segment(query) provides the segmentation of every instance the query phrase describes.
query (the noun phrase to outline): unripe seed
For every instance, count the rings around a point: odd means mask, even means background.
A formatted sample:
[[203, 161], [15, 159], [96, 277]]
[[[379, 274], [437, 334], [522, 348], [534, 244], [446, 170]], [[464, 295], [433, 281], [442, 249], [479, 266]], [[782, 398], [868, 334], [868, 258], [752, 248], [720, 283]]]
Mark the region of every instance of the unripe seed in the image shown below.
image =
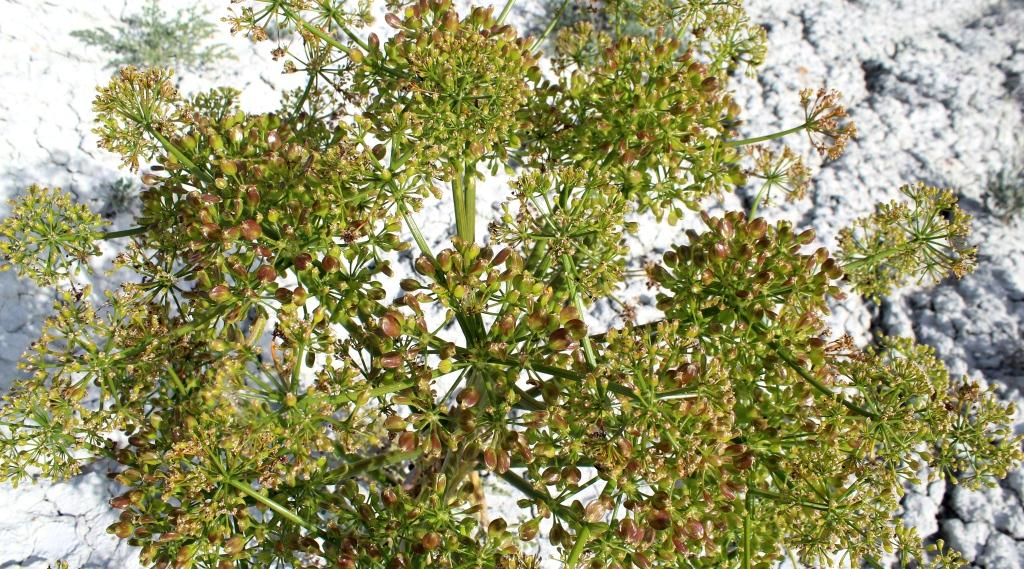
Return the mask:
[[292, 291], [292, 303], [297, 306], [301, 306], [305, 304], [308, 294], [306, 290], [301, 286], [296, 286]]
[[389, 415], [384, 422], [384, 427], [389, 431], [394, 432], [405, 431], [407, 424], [405, 420], [397, 415]]
[[228, 286], [223, 283], [212, 288], [208, 293], [211, 300], [218, 303], [222, 303], [228, 301], [232, 296]]
[[241, 235], [248, 241], [254, 241], [262, 235], [262, 229], [259, 223], [253, 219], [249, 219], [241, 223], [240, 229]]
[[420, 256], [415, 262], [415, 269], [421, 274], [429, 277], [434, 275], [436, 271], [434, 264], [427, 256]]
[[478, 390], [471, 386], [464, 389], [457, 395], [457, 400], [462, 406], [470, 408], [475, 406], [480, 401], [480, 394]]
[[330, 255], [325, 255], [321, 262], [321, 267], [325, 273], [332, 273], [338, 270], [340, 263], [338, 259]]
[[396, 351], [392, 351], [382, 355], [380, 359], [381, 367], [388, 369], [394, 369], [400, 367], [403, 363], [403, 357], [401, 353]]
[[389, 313], [380, 319], [380, 327], [385, 336], [392, 338], [395, 338], [401, 335], [401, 323], [399, 317], [394, 313]]
[[398, 437], [398, 446], [405, 452], [411, 452], [416, 449], [418, 442], [418, 437], [416, 433], [411, 431], [405, 431]]

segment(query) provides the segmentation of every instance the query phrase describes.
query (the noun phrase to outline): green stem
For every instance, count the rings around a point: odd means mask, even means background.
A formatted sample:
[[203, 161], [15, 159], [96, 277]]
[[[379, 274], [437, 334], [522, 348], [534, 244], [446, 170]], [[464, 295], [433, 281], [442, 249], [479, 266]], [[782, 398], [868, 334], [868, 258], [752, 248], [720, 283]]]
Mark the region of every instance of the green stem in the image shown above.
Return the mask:
[[106, 240], [138, 235], [145, 233], [149, 228], [139, 226], [141, 227], [136, 227], [122, 230], [106, 232], [100, 234], [100, 239]]
[[560, 20], [570, 0], [563, 0], [563, 1], [555, 15], [549, 23], [541, 37], [538, 38], [530, 49], [531, 53], [535, 53], [541, 46], [546, 39], [552, 32]]
[[[553, 366], [529, 361], [522, 362], [513, 360], [507, 360], [484, 354], [481, 360], [474, 359], [474, 354], [463, 348], [457, 348], [456, 354], [468, 362], [479, 361], [486, 363], [508, 367], [518, 367], [524, 369], [528, 369], [556, 377], [578, 381], [582, 381], [586, 378], [578, 373]], [[613, 392], [625, 396], [635, 401], [643, 400], [632, 390], [618, 383], [610, 382], [607, 388]]]
[[316, 73], [310, 73], [306, 85], [295, 106], [292, 112], [292, 118], [293, 120], [298, 117], [306, 101], [317, 76]]
[[745, 497], [745, 507], [743, 524], [742, 569], [751, 569], [751, 527], [750, 520], [754, 494], [748, 490]]
[[[283, 14], [297, 24], [333, 47], [342, 51], [351, 56], [352, 49], [339, 41], [316, 26], [310, 23], [305, 20], [295, 12], [287, 8], [283, 8]], [[336, 15], [332, 15], [335, 21], [346, 35], [361, 48], [366, 51], [371, 52], [369, 46], [345, 26], [341, 24]], [[379, 63], [373, 66], [388, 74], [399, 78], [402, 74], [391, 68]]]
[[811, 502], [797, 499], [777, 493], [768, 491], [760, 490], [756, 488], [749, 488], [747, 492], [755, 496], [766, 498], [779, 502], [798, 505], [820, 511], [830, 511], [831, 508], [826, 504]]
[[766, 195], [766, 191], [767, 185], [763, 185], [756, 195], [752, 205], [747, 219], [755, 219], [760, 204]]
[[282, 517], [294, 523], [315, 533], [319, 533], [319, 528], [315, 525], [307, 521], [282, 505], [254, 489], [248, 484], [232, 479], [228, 479], [227, 483], [266, 506]]
[[159, 132], [151, 128], [147, 128], [147, 131], [173, 156], [186, 168], [208, 183], [214, 183], [214, 178], [205, 169], [198, 166], [180, 149], [172, 142]]
[[454, 171], [452, 182], [452, 187], [456, 221], [457, 235], [467, 244], [475, 243], [475, 220], [476, 216], [475, 199], [475, 179], [473, 175], [475, 171], [475, 165], [470, 166], [460, 159], [452, 164]]
[[517, 0], [507, 0], [505, 5], [497, 20], [497, 24], [499, 25], [503, 24], [506, 18], [507, 17], [516, 1]]
[[[536, 243], [532, 248], [530, 253], [526, 260], [524, 265], [526, 269], [532, 272], [540, 262], [547, 250], [547, 243], [543, 241]], [[539, 276], [535, 272], [534, 276]]]
[[[464, 178], [463, 176], [465, 167], [461, 160], [453, 163], [453, 167], [454, 173], [451, 182], [452, 194], [456, 224], [456, 231], [459, 237], [465, 239], [465, 201], [464, 196], [465, 190], [463, 186]], [[467, 244], [472, 243], [471, 239], [466, 241]]]
[[464, 175], [463, 186], [465, 193], [464, 213], [467, 217], [467, 227], [466, 232], [469, 238], [468, 243], [475, 243], [476, 235], [475, 226], [476, 228], [476, 166], [464, 167]]
[[413, 237], [422, 254], [436, 264], [436, 261], [429, 246], [418, 225], [412, 217], [403, 199], [398, 199], [396, 202], [400, 213], [406, 225]]
[[835, 399], [844, 406], [856, 414], [876, 420], [878, 415], [853, 403], [846, 399], [840, 394], [830, 389], [821, 383], [815, 378], [790, 354], [780, 346], [773, 344], [771, 346], [775, 352], [788, 366], [820, 392]]
[[328, 484], [336, 484], [363, 473], [377, 470], [409, 460], [414, 460], [423, 454], [423, 448], [410, 451], [370, 457], [348, 463], [341, 468], [334, 472], [326, 479]]
[[580, 521], [573, 515], [571, 510], [558, 503], [549, 495], [537, 489], [527, 481], [517, 474], [511, 471], [507, 471], [499, 476], [525, 495], [535, 500], [543, 503], [556, 515], [568, 523], [576, 523]]
[[370, 46], [347, 27], [347, 26], [342, 23], [337, 13], [332, 9], [331, 18], [347, 37], [362, 49], [368, 53], [371, 51]]
[[920, 237], [918, 236], [898, 245], [892, 246], [875, 252], [869, 255], [848, 262], [843, 264], [844, 270], [848, 268], [854, 268], [864, 264], [870, 263], [905, 251], [913, 248], [921, 243], [935, 240], [935, 237]]
[[806, 122], [802, 124], [779, 132], [751, 138], [727, 141], [725, 146], [732, 147], [743, 146], [768, 141], [784, 137], [801, 131], [807, 128], [809, 124]]
[[590, 537], [591, 530], [589, 525], [585, 525], [576, 533], [576, 540], [566, 562], [565, 569], [575, 569], [575, 568]]

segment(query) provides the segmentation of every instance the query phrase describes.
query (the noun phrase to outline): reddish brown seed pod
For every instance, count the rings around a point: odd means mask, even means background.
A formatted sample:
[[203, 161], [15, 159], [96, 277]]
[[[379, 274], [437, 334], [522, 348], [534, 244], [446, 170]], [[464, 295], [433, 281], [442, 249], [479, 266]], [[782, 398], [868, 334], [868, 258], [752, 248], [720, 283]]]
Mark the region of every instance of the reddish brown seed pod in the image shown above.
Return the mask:
[[126, 508], [131, 505], [132, 502], [127, 494], [110, 499], [109, 504], [110, 506], [116, 509], [122, 509]]
[[662, 531], [671, 526], [671, 518], [668, 512], [664, 510], [655, 510], [648, 515], [647, 520], [648, 525], [655, 530]]
[[224, 543], [224, 552], [228, 555], [234, 555], [241, 553], [245, 546], [245, 539], [239, 535], [234, 535]]
[[539, 532], [540, 518], [535, 518], [520, 525], [518, 533], [519, 537], [522, 541], [531, 541], [536, 538]]
[[408, 431], [401, 434], [398, 439], [398, 446], [405, 452], [411, 452], [415, 450], [419, 441], [418, 435], [414, 432]]
[[588, 504], [585, 508], [584, 513], [584, 519], [591, 523], [596, 523], [602, 521], [608, 510], [603, 500], [597, 499]]
[[304, 252], [295, 256], [293, 263], [296, 269], [300, 271], [305, 271], [311, 266], [312, 262], [312, 256], [308, 253]]
[[475, 388], [471, 386], [460, 391], [456, 398], [461, 405], [468, 408], [475, 407], [480, 400], [480, 392]]
[[403, 355], [399, 352], [393, 351], [383, 354], [380, 358], [380, 366], [386, 369], [394, 369], [402, 366], [404, 362]]
[[572, 338], [568, 330], [564, 328], [559, 328], [550, 334], [548, 342], [550, 348], [555, 351], [563, 351], [571, 347], [573, 343]]
[[390, 312], [384, 315], [380, 320], [381, 331], [389, 338], [395, 338], [401, 335], [401, 317], [396, 313]]
[[232, 296], [230, 290], [226, 284], [220, 284], [211, 289], [208, 294], [210, 299], [218, 303], [222, 303], [228, 301]]
[[563, 467], [561, 474], [561, 478], [571, 486], [578, 485], [582, 477], [582, 473], [579, 468], [572, 466]]
[[415, 268], [420, 274], [429, 277], [434, 275], [436, 271], [434, 263], [428, 257], [422, 256], [415, 261]]
[[493, 537], [496, 537], [505, 532], [507, 528], [507, 522], [503, 518], [499, 517], [490, 522], [487, 529], [487, 534]]
[[735, 467], [739, 470], [747, 470], [753, 466], [754, 460], [754, 455], [748, 452], [740, 455], [735, 459], [733, 463]]
[[325, 255], [321, 262], [321, 267], [325, 273], [332, 273], [338, 270], [340, 266], [340, 261], [336, 257], [329, 255]]
[[262, 234], [262, 228], [256, 220], [253, 219], [249, 219], [242, 222], [240, 226], [241, 235], [248, 241], [252, 241], [258, 239]]
[[274, 270], [270, 265], [261, 265], [256, 271], [256, 277], [261, 282], [272, 282], [278, 278], [278, 271]]
[[384, 426], [388, 431], [395, 432], [405, 431], [408, 423], [401, 417], [397, 415], [389, 415], [384, 422]]
[[439, 533], [435, 532], [428, 532], [422, 536], [420, 543], [424, 550], [431, 551], [438, 549], [442, 543], [442, 539]]

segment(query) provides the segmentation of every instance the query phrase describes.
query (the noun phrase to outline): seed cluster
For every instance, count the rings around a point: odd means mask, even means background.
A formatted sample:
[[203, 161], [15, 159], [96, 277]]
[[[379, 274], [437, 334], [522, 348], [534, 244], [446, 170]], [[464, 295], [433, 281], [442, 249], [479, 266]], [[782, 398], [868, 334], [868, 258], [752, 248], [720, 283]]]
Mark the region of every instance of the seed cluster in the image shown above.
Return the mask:
[[[475, 8], [464, 18], [460, 18], [449, 1], [415, 4], [404, 11], [405, 18], [389, 15], [387, 22], [399, 31], [381, 46], [375, 37], [371, 37], [370, 48], [355, 79], [355, 88], [369, 96], [370, 100], [364, 115], [378, 125], [382, 140], [391, 140], [400, 133], [411, 142], [424, 145], [417, 153], [419, 161], [435, 156], [438, 160], [456, 157], [474, 160], [496, 158], [507, 159], [508, 148], [519, 146], [517, 113], [529, 98], [527, 76], [539, 73], [527, 41], [517, 36], [513, 27], [496, 23], [491, 9]], [[384, 68], [398, 70], [393, 72], [380, 72]]]

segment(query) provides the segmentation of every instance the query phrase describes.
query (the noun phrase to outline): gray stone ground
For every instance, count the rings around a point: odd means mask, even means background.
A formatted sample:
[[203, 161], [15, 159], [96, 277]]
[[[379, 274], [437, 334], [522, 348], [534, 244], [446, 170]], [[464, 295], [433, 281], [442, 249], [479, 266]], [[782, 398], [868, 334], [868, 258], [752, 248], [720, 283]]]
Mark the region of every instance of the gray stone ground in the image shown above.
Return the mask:
[[[1021, 402], [1024, 388], [1024, 221], [1002, 223], [985, 209], [985, 181], [1005, 165], [1024, 158], [1024, 0], [754, 0], [748, 3], [754, 20], [769, 27], [770, 58], [757, 79], [744, 79], [736, 86], [752, 135], [796, 124], [801, 117], [796, 94], [802, 87], [824, 85], [841, 90], [862, 135], [841, 160], [817, 167], [812, 196], [803, 203], [781, 205], [764, 213], [814, 227], [826, 245], [850, 219], [868, 213], [875, 202], [895, 198], [898, 185], [918, 180], [958, 189], [964, 207], [975, 216], [975, 241], [980, 246], [979, 269], [974, 275], [931, 288], [904, 290], [878, 307], [853, 300], [835, 308], [835, 324], [864, 342], [879, 334], [904, 334], [936, 347], [953, 372], [970, 374], [994, 385], [1005, 398]], [[75, 29], [112, 24], [123, 10], [135, 11], [139, 0], [0, 0], [0, 195], [11, 196], [30, 183], [61, 185], [98, 210], [110, 209], [109, 183], [128, 174], [116, 170], [116, 161], [95, 148], [90, 108], [95, 86], [105, 81], [104, 54], [83, 47], [67, 34]], [[63, 484], [0, 489], [0, 567], [46, 567], [48, 561], [64, 557], [74, 567], [111, 568], [134, 567], [132, 551], [103, 531], [114, 518], [105, 504], [112, 490], [100, 469]], [[904, 516], [930, 538], [943, 538], [962, 551], [975, 568], [1008, 569], [1024, 567], [1024, 471], [1019, 471], [989, 492], [970, 492], [938, 483], [908, 490]], [[0, 272], [0, 390], [18, 375], [14, 363], [38, 332], [36, 321], [49, 310], [47, 295]], [[184, 89], [223, 83], [243, 88], [249, 110], [272, 108], [280, 88], [292, 80], [244, 40], [226, 38], [240, 59], [221, 74], [185, 79]], [[647, 222], [633, 245], [639, 254], [665, 249], [680, 230]], [[448, 204], [440, 203], [420, 215], [429, 238], [439, 244], [449, 235]], [[649, 292], [640, 283], [625, 290], [623, 297], [641, 306], [641, 318], [653, 318]], [[503, 188], [500, 179], [481, 190], [481, 200], [501, 200]], [[614, 312], [601, 308], [592, 315], [592, 323], [604, 327], [614, 322]], [[128, 225], [131, 215], [113, 215], [115, 224]], [[209, 0], [221, 14], [228, 0]], [[1018, 430], [1024, 430], [1024, 413], [1018, 412]], [[726, 206], [742, 205], [735, 197]]]

